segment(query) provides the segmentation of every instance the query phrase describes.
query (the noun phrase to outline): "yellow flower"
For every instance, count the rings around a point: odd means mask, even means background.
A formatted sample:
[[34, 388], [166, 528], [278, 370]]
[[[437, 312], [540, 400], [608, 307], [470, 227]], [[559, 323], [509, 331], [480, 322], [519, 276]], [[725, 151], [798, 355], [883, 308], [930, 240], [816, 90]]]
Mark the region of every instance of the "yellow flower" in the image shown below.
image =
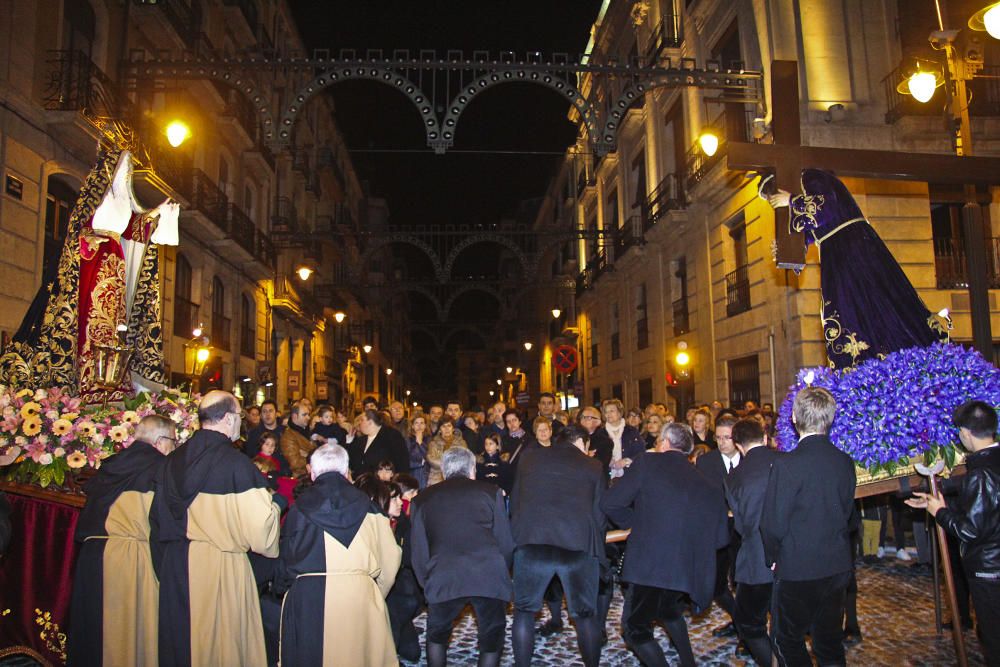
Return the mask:
[[72, 412], [67, 412], [62, 415], [61, 418], [67, 420], [71, 422], [78, 418], [78, 413]]
[[41, 419], [37, 415], [35, 416], [27, 417], [22, 424], [22, 431], [27, 436], [32, 436], [36, 435], [41, 431], [42, 425]]
[[41, 405], [33, 401], [29, 401], [23, 405], [20, 411], [21, 416], [26, 419], [32, 416], [37, 416], [41, 410]]
[[93, 436], [96, 432], [96, 427], [94, 423], [88, 420], [81, 422], [78, 426], [78, 431], [82, 437], [89, 437]]
[[122, 413], [121, 417], [122, 421], [134, 425], [139, 423], [140, 419], [136, 412], [131, 410], [129, 410]]
[[62, 436], [69, 432], [72, 428], [72, 423], [64, 418], [56, 419], [52, 424], [52, 432], [57, 436]]
[[29, 396], [33, 396], [33, 391], [29, 389], [22, 389], [15, 395], [19, 398], [24, 398]]
[[78, 469], [84, 467], [87, 463], [87, 459], [86, 455], [79, 451], [74, 451], [66, 457], [66, 462], [70, 469]]
[[124, 424], [119, 424], [112, 428], [109, 433], [109, 437], [115, 442], [124, 442], [130, 435], [128, 427]]

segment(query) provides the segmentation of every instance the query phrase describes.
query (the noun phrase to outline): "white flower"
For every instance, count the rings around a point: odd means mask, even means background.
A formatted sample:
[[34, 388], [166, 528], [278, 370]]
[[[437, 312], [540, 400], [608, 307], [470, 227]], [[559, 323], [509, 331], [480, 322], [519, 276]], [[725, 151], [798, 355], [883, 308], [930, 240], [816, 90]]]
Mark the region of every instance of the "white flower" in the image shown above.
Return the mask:
[[92, 441], [93, 441], [95, 445], [99, 446], [103, 446], [106, 438], [104, 434], [98, 432], [93, 435]]
[[35, 438], [39, 443], [44, 444], [48, 444], [49, 440], [49, 436], [45, 434], [40, 434], [35, 437]]
[[50, 410], [45, 413], [45, 417], [50, 420], [55, 420], [59, 418], [59, 412], [55, 410]]
[[47, 398], [47, 391], [41, 388], [36, 390], [33, 397], [35, 401], [39, 401], [43, 400]]
[[28, 439], [24, 436], [15, 436], [15, 444], [20, 447], [26, 447], [28, 443]]
[[174, 423], [180, 424], [183, 420], [183, 413], [179, 411], [174, 411], [170, 414], [170, 418]]
[[8, 405], [3, 408], [3, 418], [7, 418], [11, 417], [15, 415], [17, 411], [13, 406]]
[[65, 456], [65, 449], [61, 447], [57, 447], [53, 452], [53, 455], [58, 458], [61, 458]]
[[39, 456], [38, 462], [42, 465], [50, 465], [53, 461], [53, 455], [50, 453], [46, 453]]

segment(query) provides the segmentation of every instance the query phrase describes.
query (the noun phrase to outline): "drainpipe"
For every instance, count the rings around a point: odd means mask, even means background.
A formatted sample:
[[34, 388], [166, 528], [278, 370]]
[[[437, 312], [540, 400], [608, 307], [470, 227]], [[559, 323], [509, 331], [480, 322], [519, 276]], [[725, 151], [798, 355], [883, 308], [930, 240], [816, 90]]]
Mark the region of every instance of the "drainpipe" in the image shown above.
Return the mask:
[[770, 365], [770, 379], [771, 401], [773, 405], [778, 406], [776, 387], [775, 349], [775, 335], [774, 328], [770, 327], [768, 335], [769, 361]]

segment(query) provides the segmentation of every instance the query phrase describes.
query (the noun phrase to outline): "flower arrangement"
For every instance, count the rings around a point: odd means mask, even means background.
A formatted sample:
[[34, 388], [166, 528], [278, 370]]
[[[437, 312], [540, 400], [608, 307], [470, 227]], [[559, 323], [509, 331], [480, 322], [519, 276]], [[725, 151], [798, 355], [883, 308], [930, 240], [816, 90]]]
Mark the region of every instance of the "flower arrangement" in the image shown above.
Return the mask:
[[177, 426], [179, 443], [185, 441], [197, 426], [197, 404], [200, 397], [185, 395], [170, 389], [158, 394], [142, 393], [118, 406], [83, 405], [81, 399], [58, 387], [45, 389], [17, 389], [0, 385], [0, 468], [11, 480], [38, 484], [45, 488], [51, 484], [63, 485], [68, 476], [74, 476], [87, 469], [98, 469], [103, 460], [131, 445], [135, 426], [144, 417], [151, 414], [159, 414], [172, 420]]
[[893, 352], [880, 359], [869, 360], [852, 369], [807, 368], [800, 370], [779, 411], [777, 437], [779, 449], [790, 450], [797, 446], [798, 437], [791, 419], [794, 398], [798, 391], [811, 384], [828, 389], [837, 400], [838, 410], [829, 435], [833, 443], [874, 476], [883, 472], [893, 476], [899, 466], [909, 466], [913, 458], [922, 457], [927, 465], [939, 457], [944, 459], [949, 468], [954, 466], [959, 446], [957, 432], [951, 421], [954, 409], [966, 401], [976, 399], [1000, 407], [1000, 370], [975, 351], [956, 344], [935, 344], [928, 347], [914, 347]]

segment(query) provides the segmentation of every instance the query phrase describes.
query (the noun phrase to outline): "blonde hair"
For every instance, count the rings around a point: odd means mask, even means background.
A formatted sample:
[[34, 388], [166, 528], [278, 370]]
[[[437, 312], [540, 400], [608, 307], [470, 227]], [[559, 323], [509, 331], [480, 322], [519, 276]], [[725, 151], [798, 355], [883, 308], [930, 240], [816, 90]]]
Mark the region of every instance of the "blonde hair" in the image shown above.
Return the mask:
[[807, 387], [797, 393], [793, 403], [793, 416], [798, 433], [816, 433], [827, 434], [834, 420], [836, 409], [836, 400], [829, 391], [821, 387]]

